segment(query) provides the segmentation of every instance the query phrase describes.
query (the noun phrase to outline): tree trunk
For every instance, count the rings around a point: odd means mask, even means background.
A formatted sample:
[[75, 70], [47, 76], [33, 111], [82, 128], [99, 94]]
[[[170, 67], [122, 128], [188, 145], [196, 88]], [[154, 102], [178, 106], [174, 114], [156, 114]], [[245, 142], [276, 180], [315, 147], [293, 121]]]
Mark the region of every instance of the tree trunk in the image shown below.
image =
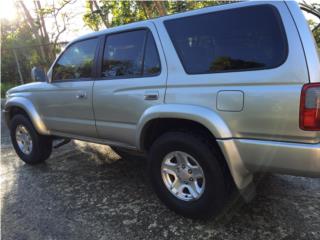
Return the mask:
[[95, 7], [98, 11], [101, 18], [106, 28], [107, 28], [111, 27], [109, 25], [108, 19], [105, 18], [109, 16], [104, 16], [102, 13], [100, 8], [96, 0], [91, 0]]
[[16, 55], [16, 51], [13, 47], [12, 51], [13, 49], [13, 52], [15, 60], [17, 67], [18, 72], [20, 80], [20, 83], [23, 84], [24, 84], [23, 76], [22, 76], [20, 64], [18, 60], [17, 53]]
[[[46, 27], [46, 25], [42, 12], [41, 13], [42, 9], [41, 4], [39, 0], [38, 0], [36, 1], [35, 1], [37, 12], [38, 17], [40, 21], [40, 28], [43, 35], [42, 34], [42, 38], [46, 44], [50, 42], [48, 33]], [[51, 51], [50, 46], [51, 45], [47, 45], [46, 47], [45, 45], [45, 49], [48, 57], [48, 61], [50, 61], [50, 63], [53, 56], [50, 56]]]
[[149, 19], [153, 17], [152, 11], [148, 5], [146, 1], [139, 1], [137, 2], [141, 5], [139, 6], [142, 6], [144, 12], [147, 19]]
[[27, 21], [30, 27], [32, 32], [35, 36], [40, 46], [39, 48], [40, 52], [40, 55], [42, 62], [47, 64], [48, 62], [48, 58], [46, 54], [45, 50], [43, 46], [44, 45], [40, 35], [39, 34], [38, 30], [30, 13], [23, 2], [24, 1], [18, 1], [18, 5], [19, 3], [24, 13], [26, 21]]
[[[93, 2], [91, 1], [89, 1], [89, 5], [91, 13], [91, 14], [95, 14], [93, 13], [94, 11], [93, 6]], [[94, 29], [95, 31], [99, 31], [99, 24], [96, 22], [94, 25]]]
[[163, 2], [161, 1], [154, 1], [154, 2], [156, 5], [156, 7], [158, 11], [160, 16], [163, 16], [167, 14], [167, 10]]

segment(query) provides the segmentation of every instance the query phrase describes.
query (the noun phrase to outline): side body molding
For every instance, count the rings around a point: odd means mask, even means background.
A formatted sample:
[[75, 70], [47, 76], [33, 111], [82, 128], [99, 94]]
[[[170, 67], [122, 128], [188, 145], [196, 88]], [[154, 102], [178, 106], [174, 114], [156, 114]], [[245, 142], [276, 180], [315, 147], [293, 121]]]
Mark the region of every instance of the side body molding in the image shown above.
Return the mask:
[[[24, 97], [17, 96], [11, 98], [6, 101], [4, 109], [5, 109], [6, 115], [8, 115], [10, 111], [10, 108], [14, 107], [18, 107], [24, 110], [27, 114], [31, 120], [38, 133], [45, 135], [49, 135], [50, 133], [45, 124], [41, 118], [38, 112], [31, 101]], [[8, 123], [8, 116], [6, 116], [7, 125]]]

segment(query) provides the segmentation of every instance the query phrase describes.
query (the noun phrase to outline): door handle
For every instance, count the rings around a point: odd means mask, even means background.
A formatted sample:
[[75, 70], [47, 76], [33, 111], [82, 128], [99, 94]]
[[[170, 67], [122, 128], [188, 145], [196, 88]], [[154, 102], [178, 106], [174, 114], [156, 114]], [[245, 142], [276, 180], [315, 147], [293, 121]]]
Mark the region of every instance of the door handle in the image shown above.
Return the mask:
[[151, 92], [146, 92], [144, 96], [144, 99], [147, 100], [158, 100], [159, 96], [159, 95], [158, 91], [153, 91]]
[[79, 92], [76, 96], [77, 99], [85, 99], [87, 96], [86, 92]]

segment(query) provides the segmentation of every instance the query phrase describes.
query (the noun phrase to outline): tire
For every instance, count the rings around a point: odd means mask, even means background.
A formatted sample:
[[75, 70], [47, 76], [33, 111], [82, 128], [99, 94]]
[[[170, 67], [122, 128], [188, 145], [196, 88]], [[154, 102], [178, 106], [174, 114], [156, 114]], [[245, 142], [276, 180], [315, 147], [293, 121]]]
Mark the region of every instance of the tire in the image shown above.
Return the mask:
[[[20, 114], [16, 114], [12, 119], [10, 123], [10, 134], [12, 143], [15, 150], [17, 154], [21, 160], [28, 164], [37, 164], [42, 162], [46, 160], [51, 155], [52, 149], [52, 141], [51, 137], [45, 136], [38, 134], [33, 125], [27, 116]], [[31, 139], [32, 146], [26, 150], [20, 147], [21, 146], [21, 141], [19, 142], [23, 137], [19, 137], [19, 133], [16, 131], [25, 133], [27, 131], [27, 138], [25, 134], [23, 139]], [[22, 129], [24, 131], [18, 131]], [[20, 142], [20, 146], [19, 145]]]
[[[148, 170], [154, 190], [160, 199], [169, 208], [177, 213], [186, 217], [197, 219], [205, 219], [217, 216], [228, 202], [229, 198], [229, 192], [230, 181], [225, 175], [225, 170], [220, 161], [223, 157], [215, 145], [206, 143], [205, 139], [194, 134], [182, 132], [168, 132], [159, 137], [152, 145], [148, 157]], [[198, 182], [197, 187], [202, 185], [203, 191], [199, 197], [190, 200], [180, 199], [184, 194], [192, 196], [189, 187], [179, 191], [175, 193], [167, 187], [165, 182], [167, 178], [166, 172], [162, 168], [163, 159], [181, 153], [187, 153], [188, 162], [194, 162], [195, 159], [197, 164], [202, 168], [196, 167], [197, 169], [201, 169], [204, 176], [202, 180], [202, 184]], [[194, 186], [193, 182], [189, 182], [184, 178], [185, 183]], [[183, 176], [181, 169], [177, 178], [181, 180], [180, 175]], [[176, 161], [173, 157], [171, 161]], [[201, 181], [200, 177], [197, 181]], [[182, 192], [179, 196], [178, 192]], [[171, 176], [169, 181], [172, 181]]]

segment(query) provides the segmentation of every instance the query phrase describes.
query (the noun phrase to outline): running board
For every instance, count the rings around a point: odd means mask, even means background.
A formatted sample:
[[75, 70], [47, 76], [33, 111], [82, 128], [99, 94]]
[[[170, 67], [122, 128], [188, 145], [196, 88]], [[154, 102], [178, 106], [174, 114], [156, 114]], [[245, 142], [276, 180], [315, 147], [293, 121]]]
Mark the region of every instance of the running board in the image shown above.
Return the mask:
[[65, 139], [63, 140], [54, 146], [52, 147], [55, 149], [56, 149], [64, 145], [68, 144], [71, 140], [72, 139]]

